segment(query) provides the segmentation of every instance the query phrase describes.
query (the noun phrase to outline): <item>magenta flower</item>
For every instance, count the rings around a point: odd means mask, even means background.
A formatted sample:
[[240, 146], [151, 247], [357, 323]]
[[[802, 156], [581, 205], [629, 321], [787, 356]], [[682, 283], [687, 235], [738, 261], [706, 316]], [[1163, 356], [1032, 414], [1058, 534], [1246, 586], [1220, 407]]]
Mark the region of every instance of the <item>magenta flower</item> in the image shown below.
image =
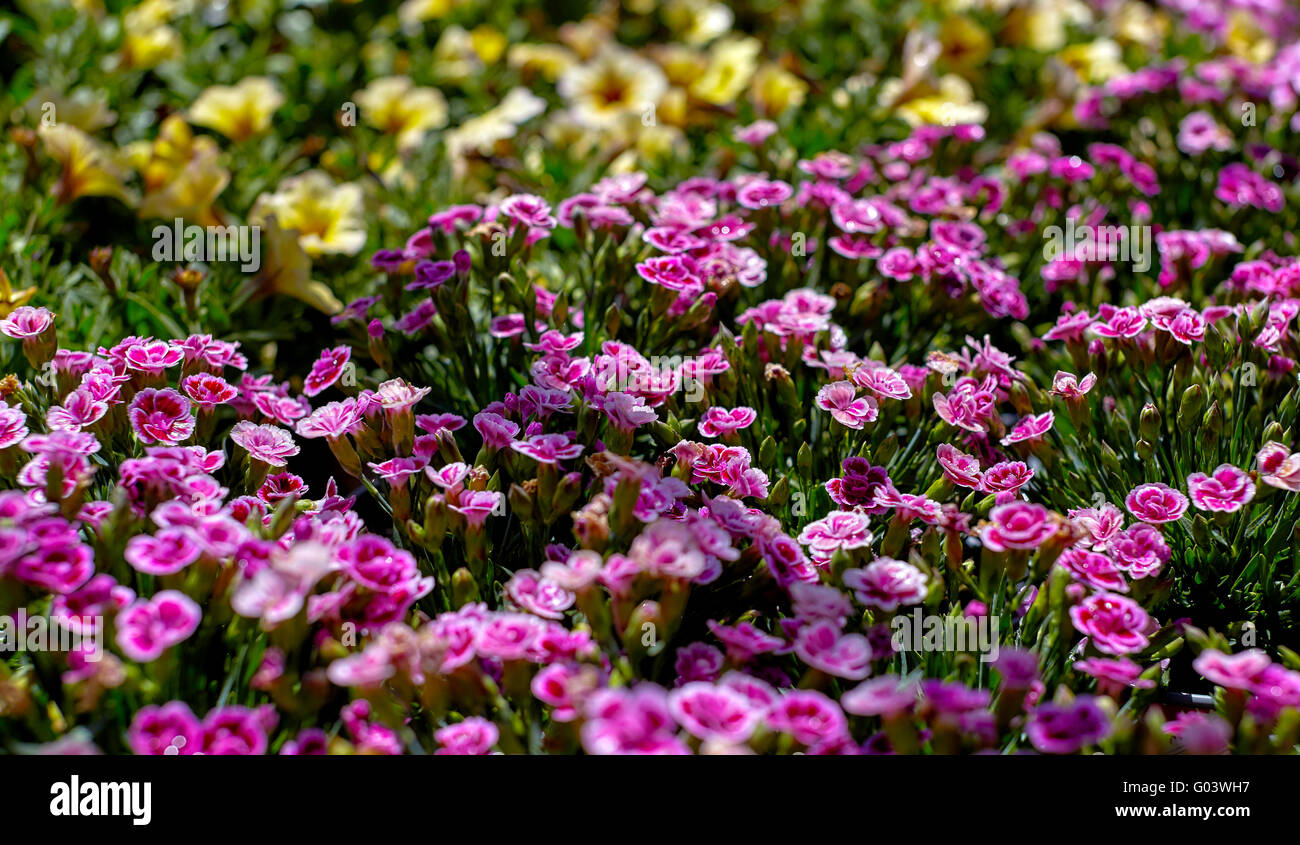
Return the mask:
[[156, 340], [148, 340], [134, 345], [125, 351], [124, 358], [127, 368], [154, 375], [162, 374], [165, 370], [178, 364], [183, 360], [185, 354], [183, 349], [166, 341]]
[[[1270, 440], [1257, 454], [1257, 469], [1261, 481], [1273, 487], [1294, 492], [1300, 492], [1300, 453], [1293, 453], [1283, 444]], [[3, 422], [0, 416], [0, 432], [3, 432]], [[4, 440], [0, 434], [0, 444]]]
[[1203, 473], [1192, 474], [1187, 478], [1188, 489], [1192, 503], [1200, 510], [1227, 513], [1236, 512], [1252, 500], [1255, 494], [1255, 485], [1246, 472], [1230, 464], [1222, 464], [1208, 476]]
[[375, 392], [377, 400], [390, 415], [406, 411], [412, 408], [431, 391], [429, 387], [418, 388], [414, 387], [401, 378], [395, 378], [381, 383]]
[[625, 432], [632, 432], [640, 426], [655, 422], [658, 418], [657, 413], [647, 405], [643, 397], [621, 392], [606, 393], [603, 402], [603, 410], [616, 429]]
[[1054, 421], [1054, 415], [1051, 410], [1038, 415], [1028, 415], [1021, 419], [1001, 441], [1002, 445], [1010, 445], [1014, 443], [1039, 440], [1052, 428]]
[[815, 400], [817, 407], [829, 412], [835, 420], [850, 429], [862, 429], [866, 423], [874, 421], [878, 415], [877, 401], [871, 396], [857, 398], [855, 386], [850, 381], [841, 381], [823, 386], [819, 391]]
[[724, 686], [717, 686], [706, 681], [691, 681], [668, 693], [667, 702], [670, 713], [691, 735], [706, 741], [714, 740], [732, 744], [743, 743], [749, 739], [761, 720], [762, 710], [755, 707], [743, 694]]
[[868, 716], [882, 716], [887, 720], [906, 713], [916, 705], [919, 691], [915, 683], [904, 682], [898, 675], [884, 675], [864, 682], [841, 696], [840, 703], [844, 710], [855, 715]]
[[1004, 461], [993, 466], [984, 471], [981, 479], [984, 492], [1014, 494], [1034, 477], [1034, 472], [1024, 463], [1020, 461]]
[[860, 634], [842, 634], [839, 625], [830, 620], [822, 619], [802, 627], [797, 635], [794, 650], [796, 655], [810, 666], [832, 676], [855, 680], [861, 680], [869, 675], [872, 656], [872, 649], [866, 637]]
[[906, 380], [895, 370], [877, 363], [868, 361], [859, 366], [852, 371], [850, 378], [853, 383], [872, 392], [881, 399], [895, 399], [904, 400], [912, 397], [912, 391]]
[[451, 509], [463, 515], [470, 526], [474, 527], [483, 525], [489, 515], [500, 512], [506, 498], [501, 493], [494, 491], [470, 491], [462, 493], [458, 502], [449, 506]]
[[331, 402], [317, 409], [296, 424], [296, 430], [299, 435], [308, 439], [324, 437], [329, 440], [337, 440], [361, 430], [365, 424], [365, 409], [362, 404], [350, 397], [342, 402]]
[[29, 430], [26, 424], [26, 417], [20, 408], [8, 405], [0, 404], [0, 449], [7, 449], [21, 442], [28, 435]]
[[131, 537], [127, 543], [124, 555], [127, 562], [136, 570], [147, 574], [160, 575], [172, 574], [180, 571], [198, 559], [202, 552], [189, 530], [177, 528], [163, 528], [154, 535], [141, 534]]
[[203, 721], [202, 755], [255, 756], [265, 754], [269, 743], [267, 733], [273, 729], [279, 718], [273, 706], [265, 705], [254, 709], [238, 706], [229, 706], [210, 711]]
[[1234, 654], [1226, 654], [1209, 648], [1201, 652], [1193, 662], [1193, 668], [1204, 677], [1216, 685], [1231, 689], [1252, 690], [1261, 676], [1273, 663], [1267, 654], [1260, 649], [1250, 649]]
[[697, 271], [695, 261], [687, 255], [671, 255], [651, 257], [636, 265], [637, 273], [646, 281], [673, 291], [688, 293], [698, 293], [703, 291], [704, 282]]
[[216, 405], [228, 403], [238, 396], [238, 390], [219, 376], [207, 374], [198, 374], [184, 377], [181, 381], [181, 387], [185, 394], [198, 405], [200, 411], [209, 412], [215, 409]]
[[203, 727], [186, 703], [178, 701], [173, 701], [160, 707], [149, 704], [137, 711], [128, 731], [127, 740], [132, 752], [138, 755], [190, 755], [202, 752]]
[[557, 223], [549, 205], [538, 196], [527, 194], [515, 194], [502, 201], [498, 208], [500, 213], [515, 223], [530, 229], [553, 229]]
[[1013, 502], [995, 506], [990, 513], [988, 522], [980, 530], [980, 538], [984, 545], [994, 551], [1006, 551], [1010, 549], [1035, 549], [1058, 531], [1058, 523], [1042, 505], [1025, 502]]
[[1096, 382], [1096, 376], [1089, 371], [1082, 379], [1078, 379], [1075, 375], [1064, 371], [1057, 371], [1053, 380], [1053, 384], [1050, 394], [1071, 401], [1080, 401], [1092, 388]]
[[1147, 523], [1158, 524], [1176, 521], [1186, 512], [1189, 503], [1187, 497], [1178, 491], [1162, 483], [1147, 483], [1134, 488], [1126, 497], [1125, 504], [1130, 513]]
[[716, 406], [707, 409], [701, 416], [699, 424], [700, 436], [710, 438], [725, 437], [749, 426], [753, 423], [757, 415], [754, 409], [742, 406], [729, 410]]
[[0, 332], [11, 338], [25, 341], [38, 338], [53, 326], [55, 314], [44, 307], [24, 306], [14, 309], [8, 316], [0, 320]]
[[559, 461], [577, 458], [583, 451], [584, 447], [580, 444], [570, 442], [569, 438], [561, 434], [536, 434], [523, 441], [511, 441], [510, 446], [514, 450], [544, 464], [557, 465]]
[[742, 622], [734, 626], [723, 626], [715, 620], [709, 620], [707, 624], [710, 630], [724, 645], [728, 659], [737, 664], [745, 663], [757, 655], [774, 652], [785, 646], [785, 641], [762, 631], [749, 622]]
[[137, 393], [129, 406], [128, 417], [136, 436], [146, 444], [174, 445], [188, 438], [194, 432], [195, 420], [190, 411], [191, 402], [179, 393], [169, 388], [163, 389], [145, 388]]
[[1079, 548], [1070, 548], [1063, 551], [1056, 563], [1069, 572], [1074, 579], [1102, 591], [1119, 592], [1128, 592], [1128, 584], [1116, 563], [1110, 558], [1103, 554]]
[[1171, 550], [1160, 531], [1145, 523], [1137, 523], [1118, 533], [1107, 542], [1106, 549], [1119, 567], [1133, 578], [1138, 579], [1157, 575], [1170, 558]]
[[517, 570], [505, 586], [505, 591], [510, 600], [524, 610], [546, 619], [560, 620], [564, 618], [564, 611], [573, 606], [575, 599], [575, 595], [557, 583], [535, 571], [530, 569]]
[[301, 449], [294, 443], [291, 432], [273, 425], [264, 424], [260, 425], [244, 420], [237, 423], [231, 431], [230, 436], [233, 441], [248, 451], [251, 457], [272, 467], [282, 467], [286, 465], [288, 457], [298, 454]]
[[909, 563], [888, 558], [878, 558], [862, 569], [848, 569], [843, 574], [844, 585], [852, 590], [860, 603], [886, 611], [891, 612], [903, 605], [921, 604], [927, 594], [928, 580], [924, 573]]
[[1123, 307], [1117, 308], [1108, 304], [1102, 304], [1099, 308], [1098, 319], [1090, 325], [1090, 331], [1097, 336], [1116, 339], [1130, 339], [1135, 337], [1145, 329], [1148, 322], [1138, 309], [1131, 307]]
[[434, 738], [440, 747], [434, 754], [464, 756], [489, 754], [499, 739], [499, 730], [495, 724], [480, 717], [473, 716], [465, 719], [459, 723], [442, 728], [434, 733]]
[[1032, 711], [1025, 728], [1026, 734], [1036, 749], [1043, 753], [1058, 754], [1069, 754], [1100, 741], [1110, 734], [1111, 726], [1108, 716], [1092, 697], [1081, 696], [1066, 705], [1049, 702], [1041, 704]]
[[1106, 593], [1099, 593], [1086, 597], [1082, 603], [1070, 608], [1070, 616], [1076, 630], [1086, 635], [1097, 649], [1107, 654], [1122, 655], [1141, 651], [1148, 643], [1147, 632], [1153, 628], [1153, 622], [1144, 609], [1134, 601], [1125, 597]]
[[338, 381], [350, 361], [351, 351], [350, 347], [344, 345], [329, 349], [323, 350], [320, 356], [313, 364], [310, 372], [304, 380], [303, 395], [310, 397], [314, 397]]
[[772, 729], [791, 735], [797, 742], [810, 747], [820, 742], [838, 739], [847, 733], [847, 719], [837, 703], [822, 693], [812, 690], [793, 690], [782, 695], [769, 711], [767, 721]]
[[174, 590], [163, 590], [150, 599], [141, 599], [120, 612], [116, 619], [116, 641], [120, 649], [131, 659], [143, 663], [151, 662], [161, 656], [166, 649], [185, 640], [197, 629], [201, 616], [199, 606], [187, 596]]
[[800, 543], [809, 547], [811, 556], [816, 560], [829, 561], [836, 551], [841, 549], [848, 550], [870, 546], [873, 536], [869, 528], [869, 518], [865, 515], [857, 512], [843, 511], [833, 511], [824, 518], [810, 523], [804, 527], [798, 538]]
[[936, 452], [937, 459], [947, 479], [956, 485], [976, 490], [982, 489], [983, 484], [982, 473], [978, 459], [973, 456], [963, 452], [947, 443], [938, 445]]

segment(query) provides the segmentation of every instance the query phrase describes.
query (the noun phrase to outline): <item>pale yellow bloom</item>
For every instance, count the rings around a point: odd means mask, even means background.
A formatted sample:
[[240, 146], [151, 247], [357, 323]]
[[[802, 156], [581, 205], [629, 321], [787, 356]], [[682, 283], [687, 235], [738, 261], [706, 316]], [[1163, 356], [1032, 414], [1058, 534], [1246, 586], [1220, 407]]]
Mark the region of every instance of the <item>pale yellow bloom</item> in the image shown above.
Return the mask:
[[[940, 78], [936, 89], [929, 89], [895, 106], [895, 113], [911, 125], [941, 125], [980, 124], [987, 119], [988, 111], [985, 105], [975, 100], [973, 90], [966, 80], [955, 74], [947, 74]], [[882, 102], [890, 95], [889, 86], [882, 86]]]
[[3, 268], [0, 268], [0, 318], [8, 317], [15, 309], [28, 303], [37, 291], [35, 286], [26, 289], [14, 290], [10, 281]]
[[716, 105], [725, 105], [734, 101], [748, 86], [756, 71], [761, 44], [754, 37], [728, 39], [720, 42], [711, 49], [708, 56], [709, 62], [703, 74], [690, 85], [690, 93], [698, 99]]
[[507, 52], [507, 61], [510, 66], [525, 72], [537, 72], [553, 83], [569, 68], [578, 62], [577, 56], [568, 48], [558, 44], [541, 44], [521, 43], [510, 46]]
[[163, 25], [135, 32], [128, 31], [125, 36], [121, 54], [121, 63], [128, 68], [146, 70], [154, 68], [165, 61], [181, 57], [182, 49], [182, 42], [178, 33], [170, 27]]
[[103, 144], [71, 125], [57, 123], [38, 127], [37, 131], [46, 152], [61, 165], [61, 173], [55, 188], [55, 195], [59, 202], [66, 203], [82, 196], [114, 196], [131, 206], [137, 202], [137, 197], [125, 184], [129, 172], [121, 164], [117, 151]]
[[128, 161], [141, 176], [146, 191], [138, 213], [144, 219], [181, 217], [203, 225], [212, 225], [221, 221], [215, 206], [216, 198], [230, 182], [231, 173], [219, 163], [219, 149], [212, 137], [196, 136], [180, 114], [173, 114], [163, 121], [153, 142], [141, 141], [130, 145], [126, 151]]
[[749, 94], [750, 99], [761, 111], [770, 116], [777, 116], [789, 109], [801, 105], [807, 95], [808, 87], [804, 81], [788, 71], [773, 63], [768, 63], [759, 68], [754, 76]]
[[190, 122], [216, 131], [235, 141], [242, 141], [264, 132], [270, 127], [273, 114], [284, 102], [285, 98], [274, 81], [266, 77], [250, 76], [241, 80], [234, 86], [216, 85], [205, 89], [191, 105], [188, 113]]
[[1268, 37], [1249, 11], [1238, 9], [1230, 13], [1224, 43], [1228, 50], [1235, 55], [1256, 64], [1261, 64], [1270, 60], [1276, 51], [1276, 44]]
[[734, 20], [734, 15], [729, 7], [722, 3], [707, 2], [709, 0], [671, 0], [663, 9], [664, 20], [681, 41], [689, 44], [699, 45], [705, 44], [729, 31]]
[[1100, 84], [1110, 79], [1127, 73], [1128, 69], [1122, 61], [1122, 52], [1118, 43], [1109, 39], [1098, 39], [1087, 43], [1070, 45], [1059, 52], [1058, 57], [1062, 62], [1073, 69], [1083, 81], [1092, 84]]
[[952, 15], [945, 18], [939, 33], [939, 40], [942, 46], [941, 59], [947, 67], [968, 77], [978, 72], [992, 51], [992, 39], [986, 31], [971, 18], [960, 15]]
[[281, 227], [274, 212], [256, 223], [261, 226], [260, 236], [266, 245], [261, 266], [256, 276], [248, 280], [239, 296], [254, 299], [272, 295], [284, 295], [294, 297], [328, 314], [334, 314], [342, 309], [342, 304], [326, 284], [311, 278], [312, 264], [295, 233]]
[[455, 159], [470, 153], [487, 154], [500, 142], [515, 136], [519, 125], [542, 113], [546, 106], [545, 101], [523, 88], [515, 88], [494, 108], [483, 114], [470, 119], [446, 134], [445, 141], [449, 156]]
[[484, 65], [491, 65], [499, 61], [505, 51], [509, 41], [500, 31], [487, 24], [476, 27], [470, 34], [472, 48]]
[[1169, 17], [1164, 11], [1156, 10], [1137, 0], [1127, 0], [1112, 17], [1114, 36], [1121, 42], [1139, 44], [1151, 50], [1159, 49], [1171, 26]]
[[366, 240], [363, 191], [359, 183], [336, 184], [323, 171], [313, 170], [284, 180], [274, 193], [259, 195], [250, 214], [251, 222], [258, 223], [274, 215], [283, 229], [297, 232], [299, 242], [306, 254], [313, 258], [329, 254], [355, 255], [364, 247]]
[[438, 19], [447, 16], [456, 4], [458, 0], [406, 0], [398, 9], [399, 20], [404, 28], [412, 28], [430, 20]]
[[88, 133], [92, 133], [116, 123], [117, 114], [106, 106], [103, 95], [83, 88], [75, 90], [66, 95], [49, 86], [40, 86], [26, 103], [27, 113], [42, 123], [67, 123]]
[[687, 88], [696, 80], [703, 75], [709, 63], [708, 58], [703, 52], [678, 44], [665, 44], [651, 47], [649, 53], [664, 72], [670, 85]]
[[367, 124], [386, 133], [396, 136], [399, 149], [407, 150], [419, 145], [428, 130], [445, 126], [447, 121], [447, 104], [441, 92], [433, 88], [415, 86], [409, 77], [402, 76], [374, 79], [362, 90], [355, 93], [354, 97]]
[[557, 87], [560, 94], [568, 103], [575, 117], [580, 123], [595, 128], [610, 127], [620, 123], [630, 116], [649, 116], [668, 86], [666, 78], [657, 65], [623, 48], [611, 47], [601, 51], [591, 62], [569, 68], [559, 79]]
[[612, 36], [612, 21], [590, 17], [579, 22], [563, 24], [559, 30], [560, 40], [577, 54], [580, 60], [587, 61], [594, 59], [602, 51], [619, 46]]
[[1007, 16], [1000, 41], [1012, 44], [1023, 45], [1042, 52], [1054, 52], [1064, 47], [1067, 41], [1067, 27], [1072, 24], [1083, 25], [1092, 21], [1092, 14], [1088, 7], [1079, 0], [1034, 0], [1027, 6], [1019, 6], [1012, 9]]

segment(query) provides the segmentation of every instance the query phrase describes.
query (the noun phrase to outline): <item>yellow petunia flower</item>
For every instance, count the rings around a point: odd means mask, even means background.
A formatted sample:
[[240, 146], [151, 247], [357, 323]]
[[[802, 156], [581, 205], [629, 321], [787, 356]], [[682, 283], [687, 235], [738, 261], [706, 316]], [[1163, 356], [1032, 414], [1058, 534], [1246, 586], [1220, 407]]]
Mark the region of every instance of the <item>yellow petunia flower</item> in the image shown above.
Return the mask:
[[728, 32], [734, 20], [734, 15], [730, 8], [722, 3], [707, 2], [709, 0], [671, 0], [663, 9], [664, 20], [682, 42], [693, 45], [702, 45]]
[[577, 122], [592, 128], [607, 128], [621, 124], [631, 117], [645, 117], [650, 115], [667, 88], [667, 80], [657, 65], [624, 48], [610, 47], [603, 50], [590, 62], [569, 68], [558, 80], [557, 89], [569, 105]]
[[507, 52], [507, 64], [525, 73], [536, 72], [549, 81], [554, 82], [569, 68], [578, 62], [577, 56], [566, 47], [556, 44], [543, 44], [521, 43], [510, 46]]
[[940, 78], [936, 89], [927, 88], [917, 96], [896, 105], [895, 113], [912, 126], [925, 125], [944, 125], [981, 124], [987, 119], [988, 111], [985, 105], [975, 100], [973, 90], [966, 80], [955, 74], [947, 74]]
[[219, 150], [215, 141], [210, 137], [194, 135], [190, 127], [180, 115], [174, 114], [164, 119], [153, 142], [137, 142], [126, 148], [130, 165], [141, 175], [145, 193], [137, 214], [143, 219], [171, 219], [180, 217], [202, 225], [214, 225], [220, 222], [220, 213], [215, 206], [216, 199], [229, 183], [232, 174], [219, 164]]
[[188, 117], [192, 124], [212, 129], [237, 142], [265, 132], [270, 127], [273, 114], [284, 102], [285, 98], [275, 83], [267, 77], [251, 76], [240, 80], [235, 86], [215, 85], [204, 90], [188, 109]]
[[500, 31], [487, 24], [475, 28], [469, 35], [472, 48], [484, 65], [491, 65], [499, 61], [505, 51], [509, 41]]
[[778, 116], [788, 109], [797, 107], [803, 103], [808, 91], [808, 86], [803, 80], [774, 63], [762, 65], [754, 75], [749, 94], [750, 99], [759, 110], [770, 116]]
[[494, 108], [483, 114], [468, 120], [446, 134], [445, 141], [449, 157], [456, 159], [468, 154], [489, 154], [498, 143], [515, 136], [519, 125], [542, 113], [546, 107], [545, 101], [523, 88], [515, 88]]
[[1128, 72], [1128, 68], [1123, 64], [1121, 47], [1114, 41], [1102, 38], [1087, 43], [1070, 45], [1058, 53], [1059, 60], [1074, 70], [1081, 80], [1090, 84], [1099, 84]]
[[45, 150], [61, 167], [61, 173], [55, 188], [55, 195], [59, 203], [67, 203], [83, 196], [108, 196], [117, 198], [129, 205], [134, 205], [139, 198], [124, 184], [129, 173], [119, 160], [118, 153], [71, 125], [57, 123], [53, 125], [42, 125], [37, 130]]
[[362, 90], [355, 93], [354, 97], [367, 124], [386, 133], [396, 136], [399, 149], [408, 150], [419, 145], [428, 130], [444, 127], [447, 122], [447, 104], [441, 92], [433, 88], [415, 86], [409, 77], [395, 76], [373, 80]]
[[284, 295], [298, 299], [327, 314], [337, 314], [342, 308], [342, 304], [326, 284], [311, 278], [312, 264], [295, 233], [281, 227], [274, 212], [261, 219], [260, 237], [266, 245], [260, 269], [255, 276], [249, 279], [237, 297], [256, 299], [274, 295]]
[[0, 267], [0, 318], [8, 317], [15, 309], [27, 304], [32, 298], [38, 289], [34, 286], [29, 288], [20, 290], [14, 290], [8, 277], [4, 270]]
[[51, 86], [41, 86], [34, 92], [25, 105], [26, 110], [33, 119], [45, 123], [67, 123], [87, 133], [94, 133], [115, 123], [118, 115], [108, 108], [102, 95], [84, 88], [75, 90], [65, 95]]
[[690, 93], [698, 99], [716, 105], [725, 105], [734, 101], [748, 86], [756, 71], [761, 44], [754, 38], [734, 38], [721, 41], [711, 49], [708, 56], [709, 62], [704, 72], [690, 86]]
[[437, 19], [447, 16], [458, 3], [458, 0], [407, 0], [398, 8], [398, 18], [404, 28], [409, 29], [416, 27], [428, 21]]
[[1276, 51], [1276, 44], [1266, 34], [1256, 21], [1251, 12], [1237, 9], [1229, 15], [1224, 44], [1233, 55], [1257, 64], [1262, 64], [1269, 61]]
[[251, 223], [260, 223], [274, 215], [283, 229], [297, 232], [300, 245], [307, 255], [313, 258], [329, 254], [355, 255], [364, 247], [366, 240], [363, 191], [359, 183], [336, 184], [323, 171], [313, 170], [284, 180], [274, 193], [258, 196], [250, 214]]
[[992, 50], [992, 40], [988, 33], [973, 19], [960, 15], [952, 15], [945, 18], [939, 33], [939, 40], [942, 47], [941, 61], [952, 70], [971, 78], [981, 67], [987, 59]]

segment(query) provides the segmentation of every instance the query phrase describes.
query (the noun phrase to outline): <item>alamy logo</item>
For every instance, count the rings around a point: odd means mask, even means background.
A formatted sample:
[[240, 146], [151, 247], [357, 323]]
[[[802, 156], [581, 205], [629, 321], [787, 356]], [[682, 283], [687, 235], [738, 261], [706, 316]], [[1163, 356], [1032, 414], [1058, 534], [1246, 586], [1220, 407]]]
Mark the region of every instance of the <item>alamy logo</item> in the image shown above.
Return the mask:
[[1050, 262], [1061, 258], [1082, 261], [1133, 262], [1135, 272], [1145, 272], [1151, 268], [1151, 227], [1135, 225], [1127, 226], [1105, 226], [1077, 225], [1072, 218], [1067, 221], [1065, 229], [1055, 225], [1044, 228], [1044, 235], [1047, 240], [1043, 253], [1044, 259]]
[[260, 226], [185, 226], [182, 218], [175, 218], [172, 226], [158, 225], [153, 230], [154, 245], [152, 255], [154, 261], [163, 262], [211, 263], [237, 260], [245, 273], [255, 273], [260, 267]]
[[105, 782], [89, 781], [82, 783], [76, 774], [67, 782], [55, 782], [51, 787], [50, 813], [54, 816], [125, 816], [131, 818], [134, 826], [147, 826], [151, 820], [151, 782]]
[[84, 651], [86, 660], [97, 663], [103, 656], [104, 620], [102, 616], [94, 616], [91, 624], [86, 624], [87, 617], [62, 618], [20, 613], [18, 617], [0, 614], [0, 654], [11, 651], [32, 652], [56, 651], [61, 652]]
[[891, 622], [892, 633], [891, 642], [895, 651], [928, 652], [979, 652], [981, 662], [990, 662], [997, 659], [1000, 647], [998, 639], [999, 621], [998, 616], [958, 617], [926, 615], [918, 608], [910, 615], [897, 615]]

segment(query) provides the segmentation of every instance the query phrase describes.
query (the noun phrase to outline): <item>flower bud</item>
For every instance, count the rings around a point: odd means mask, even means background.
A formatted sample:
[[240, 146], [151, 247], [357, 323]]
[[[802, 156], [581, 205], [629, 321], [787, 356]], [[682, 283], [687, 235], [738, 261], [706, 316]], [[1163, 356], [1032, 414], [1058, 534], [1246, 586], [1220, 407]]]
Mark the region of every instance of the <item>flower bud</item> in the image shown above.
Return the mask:
[[1201, 416], [1206, 404], [1206, 391], [1200, 384], [1193, 384], [1184, 391], [1177, 415], [1176, 420], [1179, 430], [1189, 434], [1198, 428], [1201, 421]]
[[1139, 434], [1142, 439], [1149, 441], [1159, 440], [1161, 420], [1159, 412], [1154, 404], [1147, 402], [1142, 409], [1139, 421]]

